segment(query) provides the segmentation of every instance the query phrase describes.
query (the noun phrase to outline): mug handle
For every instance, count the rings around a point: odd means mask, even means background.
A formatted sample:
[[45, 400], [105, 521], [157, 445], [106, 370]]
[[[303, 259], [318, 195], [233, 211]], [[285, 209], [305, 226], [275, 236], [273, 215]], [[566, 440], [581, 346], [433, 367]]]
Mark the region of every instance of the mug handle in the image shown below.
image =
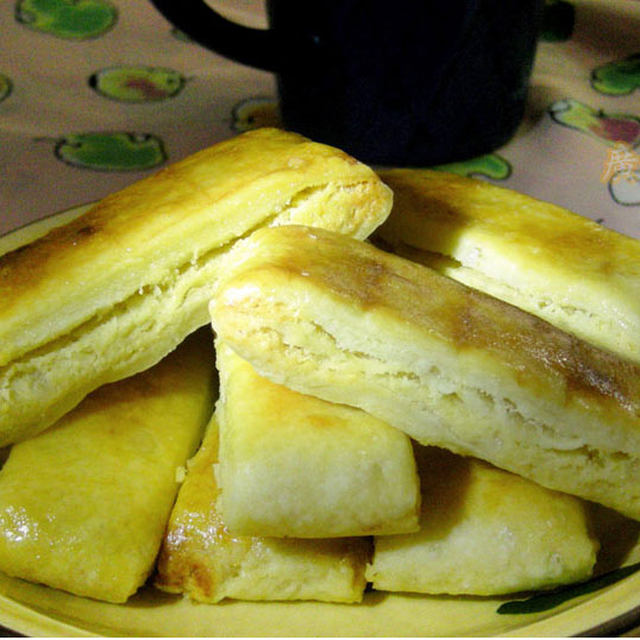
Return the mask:
[[271, 29], [262, 29], [247, 27], [236, 23], [222, 16], [210, 7], [202, 0], [150, 0], [156, 9], [173, 25], [188, 36], [205, 47], [237, 62], [264, 70], [274, 72], [281, 70], [287, 58], [286, 51], [290, 57], [293, 50], [299, 52], [301, 43], [287, 43]]

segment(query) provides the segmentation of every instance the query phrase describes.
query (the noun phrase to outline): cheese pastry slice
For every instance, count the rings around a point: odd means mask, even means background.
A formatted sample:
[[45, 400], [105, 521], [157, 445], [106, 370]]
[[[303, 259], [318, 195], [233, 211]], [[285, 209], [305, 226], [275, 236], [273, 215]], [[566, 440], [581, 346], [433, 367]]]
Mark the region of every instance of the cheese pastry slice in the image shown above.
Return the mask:
[[161, 359], [194, 329], [208, 322], [207, 306], [230, 246], [259, 227], [298, 222], [364, 238], [387, 217], [391, 204], [391, 192], [369, 168], [338, 150], [286, 132], [266, 128], [241, 135], [204, 150], [102, 200], [83, 216], [50, 232], [45, 237], [0, 259], [0, 446], [33, 435], [53, 423], [93, 389], [145, 369]]
[[560, 207], [484, 181], [428, 170], [397, 169], [380, 172], [381, 177], [394, 190], [394, 206], [388, 220], [376, 233], [377, 240], [398, 254], [428, 265], [450, 277], [516, 305], [595, 345], [640, 363], [640, 240], [623, 235]]
[[410, 439], [403, 433], [358, 409], [298, 393], [258, 375], [252, 366], [219, 341], [216, 350], [220, 384], [220, 398], [216, 407], [216, 415], [220, 428], [220, 450], [219, 481], [221, 492], [220, 506], [223, 519], [232, 534], [307, 538], [358, 536], [416, 531], [418, 527], [419, 483]]
[[412, 534], [376, 537], [373, 560], [367, 568], [367, 578], [377, 590], [442, 594], [486, 596], [550, 588], [587, 579], [592, 575], [599, 544], [590, 534], [587, 504], [572, 496], [546, 489], [525, 479], [472, 458], [464, 458], [443, 450], [417, 445], [416, 451], [422, 487], [423, 507], [420, 532]]
[[367, 243], [319, 229], [292, 226], [257, 231], [246, 245], [247, 258], [219, 289], [210, 306], [215, 333], [264, 376], [300, 392], [360, 408], [420, 441], [483, 459], [546, 486], [602, 503], [640, 520], [640, 367], [580, 340], [530, 314], [444, 276], [428, 268], [377, 249]]
[[210, 422], [202, 447], [188, 465], [187, 475], [179, 492], [164, 539], [158, 562], [154, 585], [165, 592], [186, 594], [194, 601], [216, 603], [226, 598], [246, 600], [314, 600], [338, 602], [360, 602], [366, 583], [364, 571], [371, 552], [371, 541], [367, 538], [308, 539], [247, 537], [230, 534], [216, 506], [219, 491], [214, 474], [214, 467], [218, 462], [218, 428], [215, 418]]
[[211, 334], [205, 330], [187, 339], [183, 345], [148, 371], [96, 390], [77, 407], [44, 433], [14, 446], [0, 474], [0, 569], [8, 575], [43, 584], [79, 595], [112, 602], [125, 602], [145, 581], [152, 571], [178, 487], [175, 472], [194, 452], [213, 409], [215, 373]]

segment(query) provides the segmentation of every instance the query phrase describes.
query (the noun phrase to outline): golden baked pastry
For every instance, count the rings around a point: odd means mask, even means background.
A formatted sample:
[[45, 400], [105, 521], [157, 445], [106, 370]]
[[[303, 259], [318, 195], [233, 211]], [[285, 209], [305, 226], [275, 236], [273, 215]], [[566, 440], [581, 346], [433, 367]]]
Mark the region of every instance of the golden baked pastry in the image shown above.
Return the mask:
[[7, 574], [91, 598], [122, 603], [144, 583], [153, 568], [178, 487], [176, 471], [193, 454], [213, 409], [215, 377], [211, 331], [188, 338], [183, 345], [154, 367], [131, 378], [99, 388], [51, 428], [32, 439], [14, 445], [0, 475], [0, 569]]
[[377, 535], [417, 531], [420, 495], [418, 477], [410, 439], [400, 431], [353, 407], [331, 403], [293, 391], [259, 376], [252, 366], [219, 341], [216, 350], [220, 384], [220, 398], [216, 407], [216, 415], [220, 430], [220, 463], [218, 469], [218, 480], [221, 491], [220, 508], [225, 523], [231, 534], [307, 538]]
[[375, 235], [388, 248], [399, 254], [432, 267], [450, 277], [516, 305], [595, 345], [640, 363], [640, 241], [623, 235], [560, 207], [484, 181], [430, 170], [397, 169], [384, 171], [379, 174], [394, 191], [393, 212]]
[[391, 208], [391, 193], [370, 169], [338, 150], [286, 132], [266, 128], [246, 133], [206, 149], [102, 200], [87, 213], [29, 245], [0, 259], [0, 446], [36, 434], [72, 408], [91, 390], [149, 367], [173, 349], [189, 332], [208, 322], [207, 307], [225, 255], [235, 241], [261, 226], [295, 222], [326, 227], [363, 239], [383, 220]]
[[366, 574], [376, 590], [438, 594], [493, 595], [550, 588], [587, 579], [592, 575], [599, 544], [590, 533], [587, 505], [578, 498], [544, 488], [521, 477], [472, 458], [464, 458], [443, 450], [417, 445], [416, 452], [422, 487], [423, 506], [420, 532], [412, 534], [375, 537], [375, 552]]
[[256, 231], [243, 248], [246, 258], [226, 279], [209, 306], [216, 335], [255, 367], [257, 373], [300, 392], [358, 407], [400, 429], [423, 444], [435, 445], [485, 460], [547, 486], [604, 504], [640, 520], [640, 367], [585, 342], [524, 311], [453, 280], [426, 267], [382, 251], [366, 243], [320, 229], [290, 226]]
[[201, 448], [188, 464], [186, 476], [173, 509], [160, 554], [154, 584], [163, 591], [188, 595], [194, 601], [215, 603], [226, 598], [248, 600], [314, 600], [340, 602], [360, 602], [366, 584], [364, 571], [371, 552], [371, 542], [369, 538], [295, 539], [248, 537], [236, 536], [229, 533], [216, 507], [219, 490], [215, 481], [213, 467], [218, 463], [218, 428], [214, 417], [209, 426]]

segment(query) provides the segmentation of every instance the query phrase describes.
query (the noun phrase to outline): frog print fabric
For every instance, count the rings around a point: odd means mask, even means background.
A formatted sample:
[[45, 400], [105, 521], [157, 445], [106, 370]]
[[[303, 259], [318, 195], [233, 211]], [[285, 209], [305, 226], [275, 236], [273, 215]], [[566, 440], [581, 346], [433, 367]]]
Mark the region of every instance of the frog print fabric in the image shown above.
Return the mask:
[[591, 81], [593, 86], [598, 92], [609, 95], [617, 96], [628, 95], [636, 91], [640, 90], [640, 51], [620, 60], [615, 60], [607, 63], [594, 69], [591, 76]]
[[168, 68], [124, 65], [117, 66], [101, 69], [90, 76], [89, 85], [102, 96], [115, 100], [132, 103], [141, 103], [159, 101], [176, 96], [185, 87], [186, 79], [180, 72]]
[[[259, 127], [281, 125], [275, 77], [208, 51], [164, 19], [151, 3], [132, 0], [9, 0], [12, 10], [3, 26], [3, 46], [14, 53], [0, 64], [0, 160], [4, 169], [0, 197], [8, 213], [0, 223], [0, 232], [104, 196], [166, 165], [222, 140]], [[545, 0], [540, 22], [539, 42], [524, 120], [512, 141], [484, 156], [461, 159], [436, 169], [491, 181], [564, 206], [624, 232], [640, 214], [640, 176], [634, 171], [622, 172], [628, 179], [602, 180], [617, 144], [626, 143], [627, 162], [640, 168], [640, 4], [635, 0], [610, 0], [606, 8], [594, 0]], [[221, 7], [232, 20], [259, 28], [268, 25], [263, 0], [220, 0]]]
[[20, 0], [16, 6], [16, 18], [24, 25], [35, 30], [52, 35], [56, 37], [74, 39], [86, 39], [99, 37], [113, 27], [117, 20], [117, 10], [115, 6], [106, 0]]
[[136, 171], [142, 169], [157, 167], [165, 161], [166, 156], [161, 140], [151, 134], [138, 134], [126, 132], [101, 132], [95, 133], [72, 134], [57, 141], [55, 147], [56, 157], [73, 166], [106, 171]]

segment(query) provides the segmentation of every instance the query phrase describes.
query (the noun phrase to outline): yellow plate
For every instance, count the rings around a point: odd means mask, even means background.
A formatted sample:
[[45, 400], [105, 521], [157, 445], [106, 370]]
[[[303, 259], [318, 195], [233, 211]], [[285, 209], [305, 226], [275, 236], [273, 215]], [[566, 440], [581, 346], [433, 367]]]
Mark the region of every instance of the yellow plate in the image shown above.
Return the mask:
[[[373, 593], [367, 593], [361, 605], [341, 605], [309, 602], [291, 603], [266, 603], [226, 602], [216, 605], [194, 604], [183, 598], [159, 592], [150, 587], [144, 588], [125, 605], [116, 605], [74, 596], [57, 590], [0, 575], [0, 624], [22, 634], [38, 636], [272, 636], [449, 636], [528, 636], [617, 635], [640, 624], [640, 572], [630, 570], [549, 596], [521, 597], [515, 605], [510, 598], [465, 598]], [[0, 255], [34, 239], [87, 210], [85, 205], [22, 228], [0, 238]], [[638, 546], [627, 554], [627, 563], [640, 559]]]

